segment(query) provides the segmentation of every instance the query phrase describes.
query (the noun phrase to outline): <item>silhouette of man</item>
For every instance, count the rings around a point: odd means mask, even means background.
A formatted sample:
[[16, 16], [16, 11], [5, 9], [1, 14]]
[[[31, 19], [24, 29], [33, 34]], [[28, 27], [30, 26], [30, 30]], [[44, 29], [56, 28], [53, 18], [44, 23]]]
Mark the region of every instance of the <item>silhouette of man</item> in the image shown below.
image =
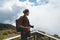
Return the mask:
[[30, 28], [32, 27], [33, 29], [33, 26], [31, 26], [29, 20], [27, 16], [29, 16], [29, 11], [30, 10], [26, 9], [22, 12], [25, 14], [18, 19], [18, 24], [19, 28], [21, 28], [22, 29], [21, 34], [21, 40], [27, 40], [27, 37], [30, 37]]

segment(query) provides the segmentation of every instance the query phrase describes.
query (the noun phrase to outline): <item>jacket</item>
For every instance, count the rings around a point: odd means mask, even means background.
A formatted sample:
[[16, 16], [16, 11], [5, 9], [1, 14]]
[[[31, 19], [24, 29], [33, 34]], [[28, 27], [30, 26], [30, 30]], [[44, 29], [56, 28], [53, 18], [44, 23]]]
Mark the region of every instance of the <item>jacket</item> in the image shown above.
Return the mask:
[[[23, 26], [26, 27], [30, 27], [30, 23], [27, 17], [25, 16], [21, 16], [18, 20], [18, 24], [19, 28], [21, 24]], [[23, 27], [21, 33], [24, 34], [30, 32], [30, 29], [25, 29]]]

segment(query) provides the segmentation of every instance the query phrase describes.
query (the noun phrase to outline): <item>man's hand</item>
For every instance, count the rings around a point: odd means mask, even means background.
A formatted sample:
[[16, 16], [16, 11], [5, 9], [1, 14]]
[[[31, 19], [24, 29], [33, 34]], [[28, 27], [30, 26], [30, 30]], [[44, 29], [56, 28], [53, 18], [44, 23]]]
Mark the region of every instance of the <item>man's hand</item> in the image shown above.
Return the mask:
[[34, 26], [30, 26], [33, 28], [34, 28]]
[[32, 28], [34, 28], [34, 26], [30, 25], [28, 25]]

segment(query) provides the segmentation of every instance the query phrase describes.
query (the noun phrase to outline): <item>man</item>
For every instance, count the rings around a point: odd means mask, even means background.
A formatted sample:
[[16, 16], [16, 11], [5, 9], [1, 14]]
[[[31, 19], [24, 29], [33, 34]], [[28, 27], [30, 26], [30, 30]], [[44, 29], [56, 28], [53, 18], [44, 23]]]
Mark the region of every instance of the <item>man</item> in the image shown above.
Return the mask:
[[18, 24], [19, 28], [21, 28], [22, 29], [21, 34], [21, 40], [27, 40], [27, 37], [30, 37], [30, 27], [34, 28], [32, 27], [34, 26], [31, 26], [27, 17], [28, 15], [29, 17], [29, 11], [30, 10], [26, 9], [22, 12], [25, 14], [18, 19]]

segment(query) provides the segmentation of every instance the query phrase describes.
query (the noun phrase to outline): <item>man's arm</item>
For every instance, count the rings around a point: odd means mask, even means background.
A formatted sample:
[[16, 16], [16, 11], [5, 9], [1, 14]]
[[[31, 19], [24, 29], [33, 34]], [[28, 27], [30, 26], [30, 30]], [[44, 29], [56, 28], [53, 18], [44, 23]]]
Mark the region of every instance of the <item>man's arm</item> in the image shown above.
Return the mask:
[[26, 29], [31, 27], [27, 27], [20, 25], [19, 26], [21, 28], [23, 28]]

